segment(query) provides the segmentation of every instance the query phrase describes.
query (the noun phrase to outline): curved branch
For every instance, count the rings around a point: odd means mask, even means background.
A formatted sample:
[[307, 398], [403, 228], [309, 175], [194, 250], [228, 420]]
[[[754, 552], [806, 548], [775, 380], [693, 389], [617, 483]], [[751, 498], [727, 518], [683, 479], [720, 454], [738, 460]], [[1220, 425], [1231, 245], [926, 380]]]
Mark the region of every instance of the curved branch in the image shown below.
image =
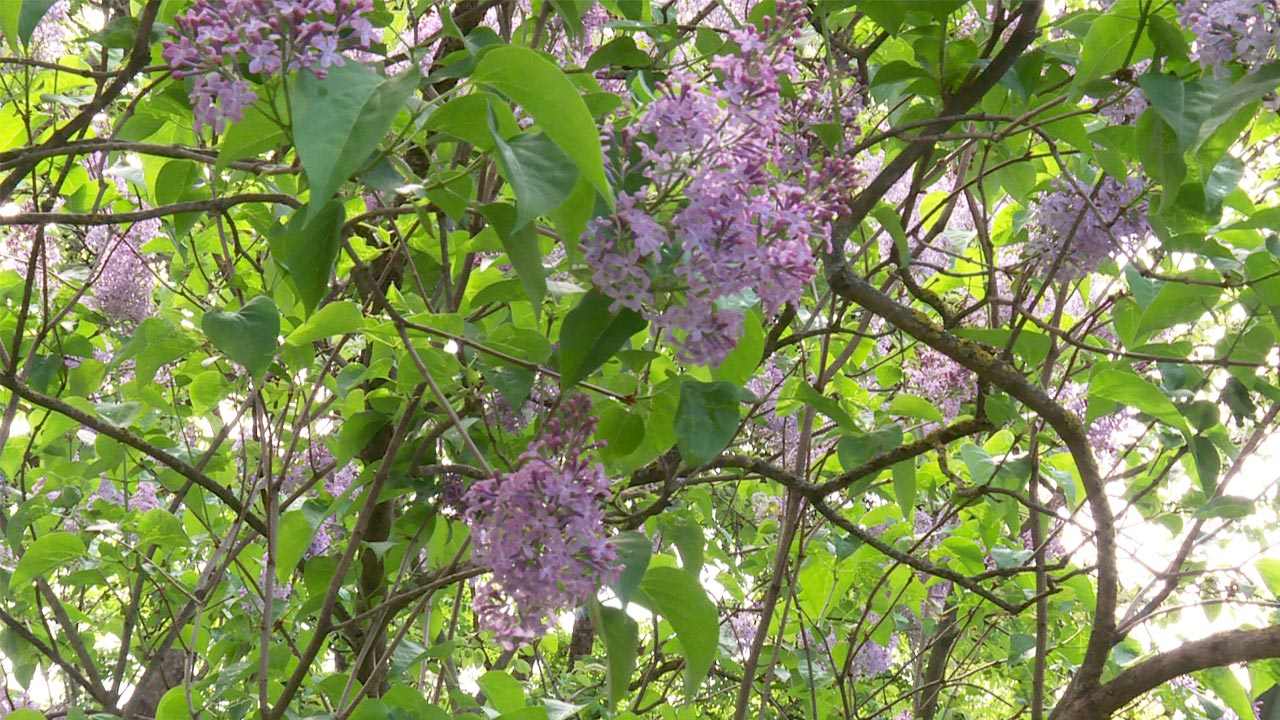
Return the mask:
[[1145, 693], [1179, 676], [1201, 670], [1243, 662], [1280, 657], [1280, 625], [1260, 629], [1236, 630], [1219, 633], [1204, 639], [1187, 643], [1170, 652], [1159, 654], [1130, 667], [1102, 686], [1086, 691], [1056, 708], [1050, 717], [1054, 720], [1069, 718], [1085, 718], [1092, 720], [1109, 717]]

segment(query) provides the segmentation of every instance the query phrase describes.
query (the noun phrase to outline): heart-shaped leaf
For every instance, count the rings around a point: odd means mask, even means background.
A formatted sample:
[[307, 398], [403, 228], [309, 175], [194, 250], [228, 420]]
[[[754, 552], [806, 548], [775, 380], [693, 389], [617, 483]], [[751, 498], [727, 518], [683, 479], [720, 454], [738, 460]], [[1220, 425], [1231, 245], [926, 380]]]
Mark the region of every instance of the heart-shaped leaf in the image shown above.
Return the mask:
[[253, 377], [260, 378], [272, 361], [277, 347], [280, 330], [280, 316], [274, 303], [268, 296], [258, 296], [246, 303], [240, 310], [231, 312], [211, 311], [204, 314], [201, 324], [202, 329], [210, 342], [230, 359], [246, 368]]

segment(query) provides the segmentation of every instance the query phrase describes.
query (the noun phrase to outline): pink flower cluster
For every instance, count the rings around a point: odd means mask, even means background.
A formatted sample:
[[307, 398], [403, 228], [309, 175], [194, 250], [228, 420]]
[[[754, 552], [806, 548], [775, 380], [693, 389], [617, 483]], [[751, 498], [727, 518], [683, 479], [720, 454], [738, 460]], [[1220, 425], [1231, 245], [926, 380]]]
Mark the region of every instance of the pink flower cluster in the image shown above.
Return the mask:
[[716, 365], [734, 348], [742, 330], [745, 309], [758, 302], [769, 316], [798, 299], [816, 272], [812, 244], [826, 237], [838, 207], [831, 201], [849, 190], [854, 165], [836, 159], [817, 172], [794, 159], [795, 148], [786, 142], [787, 117], [780, 92], [784, 78], [794, 78], [796, 67], [790, 21], [798, 10], [795, 3], [779, 2], [778, 15], [761, 30], [751, 27], [730, 33], [741, 53], [721, 56], [711, 63], [718, 79], [709, 85], [688, 74], [674, 74], [664, 89], [617, 138], [621, 155], [636, 160], [636, 166], [623, 171], [639, 174], [640, 189], [621, 194], [615, 215], [593, 221], [581, 242], [596, 287], [614, 299], [614, 309], [625, 307], [642, 313], [656, 328], [674, 332], [674, 343], [685, 362]]
[[616, 552], [604, 536], [605, 502], [609, 496], [609, 482], [602, 466], [593, 461], [590, 451], [599, 446], [589, 441], [596, 425], [589, 399], [581, 394], [565, 400], [560, 416], [548, 419], [539, 438], [520, 456], [516, 470], [474, 483], [464, 497], [465, 517], [472, 530], [472, 560], [492, 575], [477, 587], [473, 605], [481, 626], [493, 632], [507, 649], [544, 635], [560, 612], [576, 606], [594, 594], [601, 583], [614, 579]]
[[373, 11], [373, 0], [197, 0], [187, 12], [176, 17], [170, 32], [174, 39], [165, 41], [163, 55], [177, 77], [196, 77], [190, 96], [195, 106], [196, 130], [208, 126], [221, 133], [228, 122], [242, 120], [244, 108], [259, 99], [250, 80], [306, 68], [323, 77], [327, 67], [344, 64], [343, 50], [366, 48], [375, 40], [375, 30], [366, 16]]

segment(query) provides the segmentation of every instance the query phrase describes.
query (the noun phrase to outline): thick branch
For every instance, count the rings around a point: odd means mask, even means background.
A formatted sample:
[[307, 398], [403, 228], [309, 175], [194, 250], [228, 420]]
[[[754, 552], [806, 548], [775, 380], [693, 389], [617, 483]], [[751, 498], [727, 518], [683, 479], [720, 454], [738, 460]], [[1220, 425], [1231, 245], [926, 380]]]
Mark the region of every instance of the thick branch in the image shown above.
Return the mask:
[[1094, 720], [1108, 718], [1143, 694], [1177, 677], [1201, 670], [1243, 662], [1280, 657], [1280, 626], [1271, 626], [1263, 629], [1235, 630], [1216, 634], [1204, 639], [1187, 643], [1170, 652], [1160, 654], [1138, 663], [1122, 672], [1111, 681], [1099, 687], [1084, 692], [1065, 704], [1059, 705], [1051, 715], [1052, 720], [1075, 718]]

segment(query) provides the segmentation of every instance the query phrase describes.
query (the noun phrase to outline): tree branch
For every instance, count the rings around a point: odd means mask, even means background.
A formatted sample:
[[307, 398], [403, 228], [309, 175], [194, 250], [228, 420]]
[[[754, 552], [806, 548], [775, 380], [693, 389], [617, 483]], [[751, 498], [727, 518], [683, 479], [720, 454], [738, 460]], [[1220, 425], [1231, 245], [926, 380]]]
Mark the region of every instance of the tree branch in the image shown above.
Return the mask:
[[1050, 716], [1052, 720], [1064, 720], [1068, 718], [1105, 719], [1147, 692], [1177, 677], [1201, 670], [1243, 662], [1280, 657], [1280, 625], [1260, 629], [1236, 630], [1216, 634], [1204, 639], [1187, 643], [1170, 652], [1159, 654], [1130, 667], [1102, 686], [1084, 692], [1058, 706]]

